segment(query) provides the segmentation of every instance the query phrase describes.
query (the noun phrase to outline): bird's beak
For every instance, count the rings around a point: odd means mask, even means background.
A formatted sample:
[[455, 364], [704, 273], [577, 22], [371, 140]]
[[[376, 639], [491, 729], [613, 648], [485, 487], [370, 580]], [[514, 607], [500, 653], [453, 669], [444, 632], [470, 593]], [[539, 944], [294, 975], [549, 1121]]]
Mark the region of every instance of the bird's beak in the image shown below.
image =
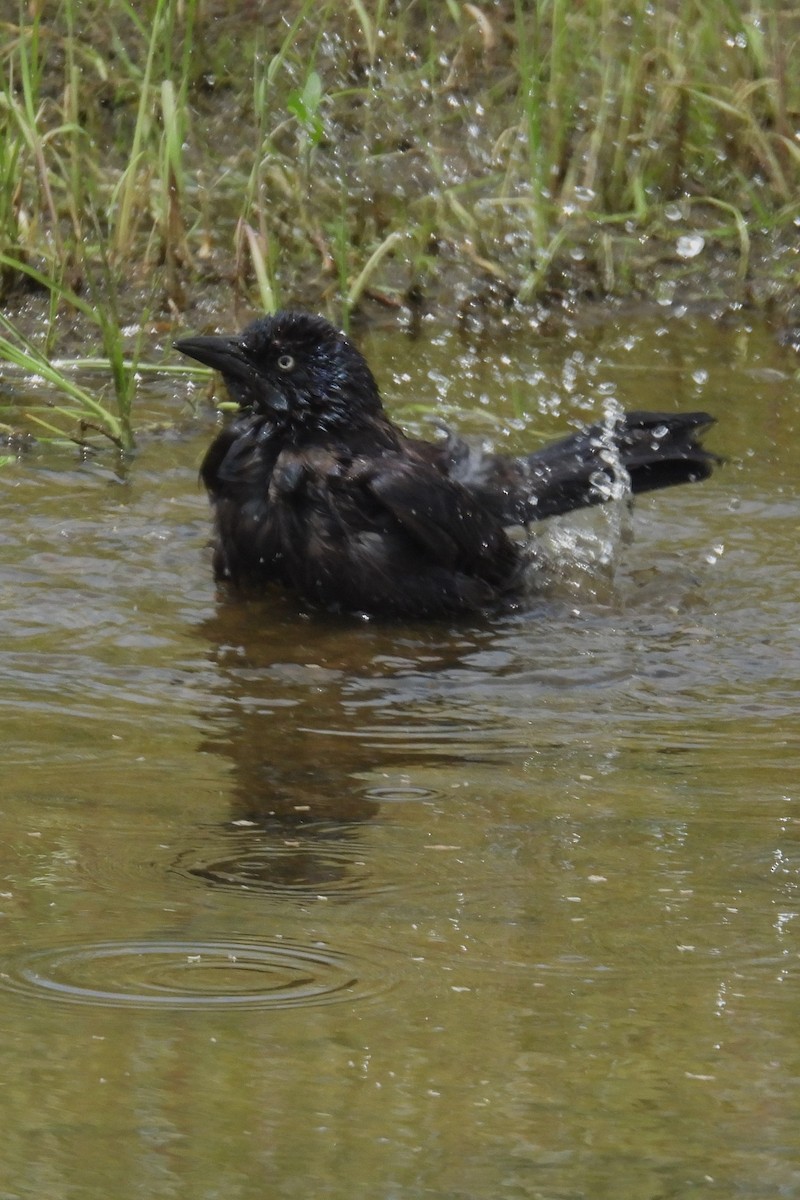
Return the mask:
[[174, 343], [175, 349], [205, 365], [217, 370], [224, 375], [239, 378], [245, 370], [249, 373], [251, 368], [245, 357], [240, 341], [233, 337], [221, 336], [200, 336], [182, 339]]
[[174, 343], [174, 348], [183, 354], [220, 372], [233, 397], [243, 406], [264, 408], [277, 412], [287, 411], [288, 405], [286, 397], [273, 386], [252, 362], [245, 350], [240, 339], [234, 336], [210, 335], [185, 338]]

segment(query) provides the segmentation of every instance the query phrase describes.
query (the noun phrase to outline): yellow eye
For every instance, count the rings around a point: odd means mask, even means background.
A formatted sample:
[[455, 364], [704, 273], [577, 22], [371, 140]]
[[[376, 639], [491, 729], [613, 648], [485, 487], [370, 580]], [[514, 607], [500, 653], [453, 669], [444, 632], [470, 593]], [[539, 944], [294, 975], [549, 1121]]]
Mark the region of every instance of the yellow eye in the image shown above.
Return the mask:
[[277, 366], [282, 371], [290, 371], [294, 368], [295, 362], [294, 358], [290, 355], [286, 354], [282, 354], [277, 360]]

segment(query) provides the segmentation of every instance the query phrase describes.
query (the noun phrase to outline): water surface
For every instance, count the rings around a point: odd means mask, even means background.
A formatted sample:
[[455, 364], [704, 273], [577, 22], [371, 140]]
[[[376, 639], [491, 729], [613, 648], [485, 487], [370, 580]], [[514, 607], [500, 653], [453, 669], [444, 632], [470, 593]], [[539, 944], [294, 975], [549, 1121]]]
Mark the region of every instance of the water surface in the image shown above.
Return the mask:
[[455, 624], [386, 624], [312, 614], [282, 595], [244, 604], [218, 596], [210, 577], [207, 508], [196, 473], [215, 421], [186, 418], [184, 383], [148, 383], [144, 402], [178, 424], [171, 436], [149, 436], [129, 469], [43, 450], [0, 472], [3, 756], [0, 863], [0, 1027], [4, 1036], [2, 1196], [151, 1198], [160, 1197], [538, 1197], [793, 1196], [800, 1187], [797, 751], [799, 724], [797, 358], [764, 326], [666, 312], [472, 342], [439, 331], [414, 343], [401, 333], [376, 332], [364, 343], [395, 414], [422, 429], [428, 405], [461, 430], [518, 451], [618, 402], [625, 408], [707, 408], [719, 419], [712, 443], [730, 462], [708, 482], [550, 524], [543, 536], [542, 592], [526, 609]]

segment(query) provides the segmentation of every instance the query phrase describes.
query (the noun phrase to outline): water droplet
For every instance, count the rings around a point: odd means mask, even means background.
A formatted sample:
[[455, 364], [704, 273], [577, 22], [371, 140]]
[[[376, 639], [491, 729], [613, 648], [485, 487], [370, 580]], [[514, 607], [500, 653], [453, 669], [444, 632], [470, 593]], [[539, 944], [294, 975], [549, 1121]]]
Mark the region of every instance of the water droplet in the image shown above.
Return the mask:
[[705, 245], [705, 240], [703, 236], [699, 234], [688, 234], [678, 238], [676, 245], [676, 252], [679, 257], [686, 259], [695, 257], [702, 251]]

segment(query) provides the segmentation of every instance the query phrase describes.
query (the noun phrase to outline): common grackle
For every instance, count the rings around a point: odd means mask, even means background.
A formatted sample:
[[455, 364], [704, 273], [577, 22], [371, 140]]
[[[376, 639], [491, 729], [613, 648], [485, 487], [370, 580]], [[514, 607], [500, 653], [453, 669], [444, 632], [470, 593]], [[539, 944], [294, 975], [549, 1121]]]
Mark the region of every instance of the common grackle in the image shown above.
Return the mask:
[[215, 514], [216, 538], [214, 564], [217, 577], [250, 592], [274, 581], [296, 591], [307, 601], [335, 610], [417, 617], [477, 611], [520, 594], [530, 556], [507, 529], [609, 499], [620, 480], [633, 494], [706, 478], [717, 460], [697, 439], [714, 418], [703, 412], [673, 414], [636, 411], [590, 427], [517, 459], [487, 452], [452, 434], [435, 443], [407, 437], [388, 419], [369, 365], [350, 340], [324, 318], [288, 310], [256, 320], [238, 335], [189, 337], [174, 343], [179, 351], [220, 372], [239, 411], [211, 445], [200, 468]]

